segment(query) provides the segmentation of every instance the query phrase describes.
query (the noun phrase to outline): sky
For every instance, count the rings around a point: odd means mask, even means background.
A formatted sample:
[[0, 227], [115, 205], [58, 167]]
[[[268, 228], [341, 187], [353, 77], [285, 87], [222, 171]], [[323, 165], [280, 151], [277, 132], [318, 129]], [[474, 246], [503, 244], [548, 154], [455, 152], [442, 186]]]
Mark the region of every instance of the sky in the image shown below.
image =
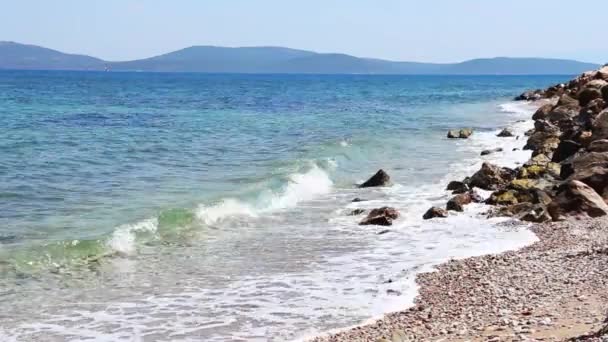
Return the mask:
[[0, 0], [0, 40], [39, 45], [66, 52], [86, 54], [112, 61], [129, 60], [154, 56], [193, 45], [242, 46], [282, 46], [324, 52], [338, 52], [360, 56], [405, 61], [438, 62], [457, 62], [474, 58], [503, 56], [518, 57], [547, 57], [575, 59], [588, 62], [608, 63], [608, 46], [605, 42], [605, 22], [608, 11], [608, 0], [420, 0], [119, 0]]

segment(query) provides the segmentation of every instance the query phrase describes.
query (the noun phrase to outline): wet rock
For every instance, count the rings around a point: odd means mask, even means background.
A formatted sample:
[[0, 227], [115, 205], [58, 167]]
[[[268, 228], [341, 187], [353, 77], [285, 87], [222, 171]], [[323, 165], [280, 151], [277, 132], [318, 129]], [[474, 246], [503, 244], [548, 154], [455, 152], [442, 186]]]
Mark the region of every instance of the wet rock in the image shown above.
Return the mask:
[[423, 215], [423, 219], [428, 220], [428, 219], [437, 218], [444, 218], [448, 217], [448, 213], [446, 209], [436, 207], [432, 207]]
[[446, 190], [450, 191], [454, 194], [458, 194], [468, 192], [469, 188], [465, 182], [455, 181], [451, 181], [448, 185], [446, 189]]
[[354, 203], [367, 201], [369, 200], [358, 198], [356, 198], [351, 201]]
[[543, 90], [538, 89], [536, 90], [527, 91], [514, 98], [515, 101], [533, 101], [538, 100], [542, 98], [544, 94]]
[[552, 110], [554, 106], [553, 104], [546, 104], [537, 109], [532, 118], [534, 120], [544, 120]]
[[514, 178], [515, 172], [509, 168], [499, 167], [489, 163], [483, 163], [481, 169], [474, 174], [470, 179], [469, 187], [477, 187], [486, 190], [496, 190], [504, 186]]
[[349, 216], [357, 216], [362, 214], [366, 211], [363, 209], [356, 209], [352, 210], [349, 214]]
[[449, 200], [446, 205], [446, 209], [448, 210], [461, 212], [464, 210], [464, 206], [471, 203], [472, 201], [471, 197], [469, 193], [463, 193], [465, 194], [461, 194], [457, 195]]
[[360, 188], [375, 187], [379, 187], [388, 185], [390, 182], [390, 177], [384, 170], [380, 169], [378, 172], [365, 182], [359, 186]]
[[501, 152], [504, 150], [501, 148], [497, 148], [493, 149], [484, 150], [481, 152], [481, 156], [483, 156], [488, 155], [494, 153]]
[[519, 203], [503, 207], [500, 207], [494, 216], [503, 216], [512, 217], [523, 221], [539, 223], [549, 221], [551, 220], [551, 216], [548, 213], [543, 205], [526, 202], [524, 203]]
[[581, 150], [582, 145], [578, 143], [571, 140], [562, 140], [557, 147], [553, 154], [552, 161], [558, 163], [570, 157], [576, 153], [580, 148]]
[[502, 131], [497, 134], [497, 137], [513, 137], [514, 135], [512, 131], [508, 128], [504, 128]]
[[389, 207], [383, 207], [381, 208], [373, 209], [364, 220], [359, 223], [361, 225], [373, 225], [388, 226], [392, 225], [393, 221], [399, 217], [399, 212], [395, 208]]
[[548, 210], [554, 221], [564, 220], [569, 217], [599, 217], [608, 215], [608, 205], [604, 200], [597, 192], [587, 185], [577, 180], [571, 180], [559, 187], [557, 197], [548, 205]]
[[471, 202], [476, 203], [480, 203], [484, 202], [484, 198], [477, 192], [475, 190], [471, 190], [466, 193], [470, 196]]
[[451, 139], [458, 138], [462, 139], [466, 139], [470, 137], [471, 136], [473, 132], [472, 129], [462, 129], [458, 130], [452, 130], [448, 131], [447, 137]]

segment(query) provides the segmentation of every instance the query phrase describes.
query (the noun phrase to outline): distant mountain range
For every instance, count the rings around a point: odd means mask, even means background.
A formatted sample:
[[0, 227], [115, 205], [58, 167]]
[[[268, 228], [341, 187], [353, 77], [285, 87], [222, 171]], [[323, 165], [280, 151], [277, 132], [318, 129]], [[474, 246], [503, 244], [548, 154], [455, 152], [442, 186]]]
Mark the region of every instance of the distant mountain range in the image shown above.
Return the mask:
[[121, 62], [112, 62], [85, 55], [69, 54], [42, 47], [11, 42], [0, 42], [0, 69], [39, 70], [135, 71], [158, 72], [248, 73], [288, 73], [321, 74], [396, 74], [463, 75], [489, 75], [506, 74], [511, 75], [558, 74], [571, 75], [598, 68], [598, 64], [580, 62], [571, 60], [536, 58], [505, 58], [476, 59], [458, 63], [434, 63], [402, 62], [356, 57], [344, 54], [322, 53], [278, 47], [249, 47], [233, 48], [209, 46], [195, 46], [145, 59]]

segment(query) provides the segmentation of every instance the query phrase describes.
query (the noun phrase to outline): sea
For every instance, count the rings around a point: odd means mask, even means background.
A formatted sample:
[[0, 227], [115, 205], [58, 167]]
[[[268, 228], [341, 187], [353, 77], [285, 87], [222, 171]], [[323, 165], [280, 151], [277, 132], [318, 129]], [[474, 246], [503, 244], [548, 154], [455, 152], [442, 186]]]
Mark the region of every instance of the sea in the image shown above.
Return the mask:
[[[297, 341], [363, 323], [411, 305], [417, 293], [416, 275], [448, 260], [520, 248], [537, 239], [524, 225], [486, 218], [487, 206], [474, 204], [446, 219], [422, 220], [422, 215], [432, 205], [443, 206], [450, 197], [446, 184], [474, 173], [484, 161], [513, 167], [529, 158], [531, 152], [522, 150], [534, 107], [510, 100], [523, 91], [566, 81], [569, 76], [394, 76], [372, 75], [273, 75], [35, 71], [0, 71], [0, 341]], [[391, 227], [359, 226], [362, 216], [351, 216], [352, 210], [394, 206], [402, 214]], [[391, 186], [362, 189], [356, 187], [381, 168], [391, 176]], [[446, 139], [447, 130], [467, 127], [474, 129], [471, 139]], [[518, 137], [498, 138], [496, 133], [509, 126]], [[504, 151], [481, 157], [481, 150], [501, 147]]]

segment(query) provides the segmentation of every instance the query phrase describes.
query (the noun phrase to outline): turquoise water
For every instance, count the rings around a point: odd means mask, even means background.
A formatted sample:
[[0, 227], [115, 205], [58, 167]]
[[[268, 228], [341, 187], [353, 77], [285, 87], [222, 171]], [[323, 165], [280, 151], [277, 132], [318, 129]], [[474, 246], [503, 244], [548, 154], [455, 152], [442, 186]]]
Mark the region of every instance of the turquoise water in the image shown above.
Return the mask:
[[[363, 76], [233, 75], [0, 71], [0, 260], [2, 311], [10, 307], [13, 314], [0, 324], [0, 337], [32, 340], [44, 333], [58, 341], [88, 336], [97, 340], [228, 340], [285, 340], [353, 324], [388, 310], [386, 303], [399, 302], [401, 306], [415, 291], [410, 281], [400, 285], [404, 300], [380, 296], [383, 275], [405, 269], [408, 276], [444, 258], [482, 252], [503, 243], [505, 248], [520, 245], [526, 238], [493, 228], [453, 230], [447, 226], [476, 220], [474, 212], [441, 224], [421, 223], [419, 217], [429, 205], [444, 201], [443, 183], [476, 167], [480, 149], [487, 146], [517, 147], [520, 141], [494, 139], [496, 129], [529, 119], [531, 109], [510, 102], [511, 97], [529, 88], [539, 88], [569, 78], [561, 76]], [[346, 214], [354, 197], [372, 198], [361, 206], [394, 205], [404, 214], [394, 230], [402, 233], [377, 236], [372, 228], [365, 230]], [[392, 174], [395, 186], [378, 190], [356, 190], [354, 186], [381, 167]], [[443, 138], [449, 128], [474, 127], [474, 140], [454, 142]], [[505, 148], [505, 154], [487, 157], [515, 162], [527, 156]], [[44, 311], [31, 303], [31, 298], [44, 299]], [[352, 284], [354, 274], [369, 287]]]

